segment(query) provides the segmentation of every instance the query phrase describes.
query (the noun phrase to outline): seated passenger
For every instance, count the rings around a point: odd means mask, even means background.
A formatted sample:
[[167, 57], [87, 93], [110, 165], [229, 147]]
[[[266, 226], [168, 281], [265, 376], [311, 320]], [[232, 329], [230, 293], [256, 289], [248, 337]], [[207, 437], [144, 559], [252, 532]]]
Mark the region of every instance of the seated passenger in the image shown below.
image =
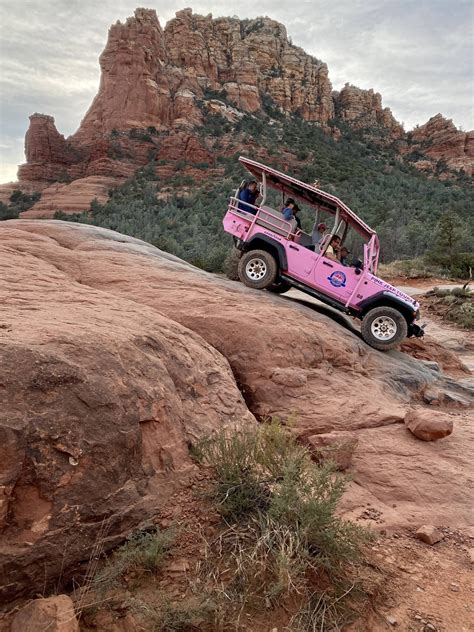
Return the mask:
[[240, 200], [238, 205], [238, 209], [255, 215], [257, 211], [251, 205], [255, 206], [255, 202], [259, 196], [259, 193], [257, 187], [257, 183], [255, 180], [251, 180], [238, 194], [238, 199]]
[[283, 216], [286, 221], [290, 221], [294, 219], [296, 222], [297, 229], [301, 230], [301, 221], [297, 214], [299, 213], [300, 209], [299, 207], [292, 198], [288, 198], [286, 202], [285, 207], [282, 211]]
[[326, 232], [327, 228], [326, 224], [322, 223], [315, 224], [317, 223], [315, 221], [315, 223], [312, 230], [312, 242], [315, 246], [319, 245]]
[[329, 259], [336, 261], [339, 261], [338, 256], [341, 240], [341, 239], [338, 235], [334, 235], [331, 239], [329, 246], [327, 248], [324, 256]]
[[293, 219], [293, 215], [294, 209], [296, 205], [295, 202], [293, 198], [288, 198], [286, 201], [285, 206], [282, 210], [282, 212], [283, 216], [286, 221], [290, 221]]
[[346, 267], [350, 266], [349, 265], [348, 258], [349, 253], [350, 255], [350, 251], [344, 246], [340, 248], [339, 255], [339, 259], [342, 265]]

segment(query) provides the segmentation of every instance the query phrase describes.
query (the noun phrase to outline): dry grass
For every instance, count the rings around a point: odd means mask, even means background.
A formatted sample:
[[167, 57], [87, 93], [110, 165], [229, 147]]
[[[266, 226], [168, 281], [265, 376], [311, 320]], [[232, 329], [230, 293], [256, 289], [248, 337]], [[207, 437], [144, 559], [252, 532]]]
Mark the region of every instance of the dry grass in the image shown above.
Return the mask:
[[156, 572], [162, 565], [169, 552], [175, 537], [173, 531], [156, 529], [150, 532], [142, 531], [133, 534], [122, 546], [115, 550], [102, 569], [94, 575], [93, 585], [95, 590], [102, 592], [106, 591], [119, 585], [125, 576], [132, 571], [137, 574]]
[[453, 323], [465, 329], [474, 330], [474, 293], [468, 289], [456, 288], [452, 290], [446, 290], [435, 287], [432, 291], [428, 292], [424, 297], [424, 306], [442, 319]]
[[281, 607], [285, 602], [291, 610], [295, 603], [302, 603], [301, 611], [293, 617], [291, 629], [304, 630], [303, 621], [312, 621], [318, 630], [331, 630], [334, 621], [349, 621], [352, 611], [347, 602], [356, 592], [346, 577], [346, 568], [359, 558], [361, 546], [369, 537], [360, 527], [336, 517], [337, 504], [344, 490], [345, 480], [328, 465], [318, 465], [312, 462], [307, 450], [301, 446], [278, 424], [272, 423], [244, 433], [230, 435], [224, 432], [199, 445], [200, 458], [215, 469], [216, 477], [213, 495], [227, 526], [215, 541], [209, 544], [201, 575], [214, 604], [215, 623], [223, 629], [240, 630], [244, 615]]

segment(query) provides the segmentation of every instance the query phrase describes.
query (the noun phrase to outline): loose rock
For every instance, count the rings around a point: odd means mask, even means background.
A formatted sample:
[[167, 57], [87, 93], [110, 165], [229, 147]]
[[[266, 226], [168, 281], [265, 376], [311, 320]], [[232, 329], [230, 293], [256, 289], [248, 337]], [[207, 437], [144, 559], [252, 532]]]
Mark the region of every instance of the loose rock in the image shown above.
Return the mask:
[[49, 632], [79, 632], [79, 627], [78, 622], [76, 617], [72, 600], [66, 595], [59, 595], [44, 599], [37, 599], [29, 603], [18, 612], [13, 619], [10, 628], [11, 632], [43, 632], [46, 630]]
[[433, 545], [443, 539], [443, 535], [436, 527], [429, 525], [422, 525], [416, 532], [416, 537], [420, 540], [428, 544]]
[[407, 413], [404, 420], [407, 428], [418, 438], [424, 441], [434, 441], [450, 435], [453, 430], [453, 421], [444, 413], [433, 411], [416, 410]]
[[343, 432], [334, 432], [312, 435], [306, 438], [305, 442], [309, 448], [315, 460], [319, 462], [325, 462], [332, 461], [339, 471], [346, 470], [351, 464], [353, 454], [358, 442], [357, 436], [354, 433], [342, 431]]

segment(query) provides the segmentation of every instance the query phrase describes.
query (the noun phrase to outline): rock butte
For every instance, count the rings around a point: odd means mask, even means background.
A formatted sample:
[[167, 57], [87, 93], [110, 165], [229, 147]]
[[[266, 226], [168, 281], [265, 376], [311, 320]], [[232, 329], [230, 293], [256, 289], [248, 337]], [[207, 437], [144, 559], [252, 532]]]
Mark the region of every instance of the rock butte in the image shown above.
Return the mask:
[[[307, 120], [318, 122], [326, 132], [337, 139], [342, 132], [330, 123], [335, 117], [355, 128], [382, 130], [387, 142], [397, 141], [398, 150], [406, 156], [418, 150], [426, 159], [413, 163], [422, 170], [433, 171], [437, 160], [443, 159], [452, 169], [461, 169], [472, 176], [474, 161], [474, 132], [462, 132], [439, 114], [426, 124], [406, 134], [388, 108], [383, 108], [380, 94], [347, 84], [340, 92], [333, 91], [326, 64], [291, 43], [282, 24], [267, 17], [245, 20], [196, 15], [189, 9], [182, 10], [162, 28], [154, 10], [136, 9], [133, 17], [110, 26], [107, 44], [100, 57], [101, 77], [99, 90], [76, 133], [67, 139], [58, 132], [51, 116], [36, 113], [32, 115], [25, 140], [26, 163], [19, 168], [17, 188], [29, 192], [32, 182], [36, 183], [35, 190], [44, 192], [47, 202], [38, 202], [25, 217], [52, 217], [55, 210], [71, 213], [88, 209], [94, 197], [104, 200], [104, 191], [124, 180], [149, 161], [150, 144], [123, 133], [133, 129], [154, 128], [159, 135], [167, 134], [167, 138], [154, 147], [156, 159], [173, 163], [182, 159], [192, 163], [213, 162], [214, 157], [196, 131], [203, 122], [202, 102], [211, 111], [221, 113], [232, 121], [240, 113], [253, 113], [261, 110], [264, 99], [270, 99], [283, 113], [297, 113]], [[12, 189], [12, 183], [0, 186], [0, 200], [7, 202]], [[235, 106], [237, 114], [213, 96], [224, 90], [229, 103]], [[74, 179], [74, 186], [65, 184], [58, 190], [51, 182], [67, 182]], [[173, 176], [173, 169], [159, 173], [160, 177]], [[231, 153], [241, 150], [235, 144]]]
[[472, 404], [474, 399], [468, 388], [402, 352], [380, 353], [366, 346], [346, 319], [326, 308], [251, 290], [199, 270], [139, 240], [96, 227], [52, 221], [14, 220], [3, 223], [0, 238], [0, 288], [2, 361], [0, 365], [0, 460], [2, 467], [0, 486], [0, 596], [4, 600], [41, 591], [62, 573], [67, 580], [80, 560], [87, 560], [99, 528], [107, 527], [106, 547], [111, 547], [138, 525], [144, 525], [164, 507], [173, 492], [189, 484], [196, 470], [187, 448], [201, 437], [225, 427], [238, 429], [272, 415], [292, 421], [290, 427], [304, 442], [321, 433], [351, 432], [356, 439], [349, 472], [354, 476], [340, 509], [348, 516], [357, 519], [368, 502], [382, 514], [381, 523], [387, 527], [424, 524], [467, 525], [471, 517], [473, 428], [468, 409], [443, 408], [445, 417], [454, 421], [453, 435], [434, 443], [419, 442], [402, 423], [408, 410], [421, 408], [423, 390], [431, 387], [459, 392]]

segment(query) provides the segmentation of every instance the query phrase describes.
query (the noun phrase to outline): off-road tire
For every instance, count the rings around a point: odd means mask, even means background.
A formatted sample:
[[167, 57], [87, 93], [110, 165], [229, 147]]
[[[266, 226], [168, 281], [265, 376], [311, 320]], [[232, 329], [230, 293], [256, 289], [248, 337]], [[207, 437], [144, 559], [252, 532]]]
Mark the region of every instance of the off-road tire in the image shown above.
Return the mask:
[[282, 294], [290, 290], [291, 289], [291, 285], [285, 281], [281, 280], [275, 282], [271, 285], [266, 288], [269, 291], [276, 294]]
[[274, 284], [277, 276], [277, 262], [271, 254], [263, 250], [251, 250], [243, 255], [239, 261], [238, 268], [238, 274], [242, 283], [249, 287], [256, 289], [264, 289]]
[[362, 321], [361, 330], [363, 339], [371, 346], [376, 349], [384, 351], [392, 349], [398, 345], [407, 335], [408, 327], [407, 322], [403, 314], [396, 309], [391, 307], [380, 306], [374, 308], [367, 312]]

